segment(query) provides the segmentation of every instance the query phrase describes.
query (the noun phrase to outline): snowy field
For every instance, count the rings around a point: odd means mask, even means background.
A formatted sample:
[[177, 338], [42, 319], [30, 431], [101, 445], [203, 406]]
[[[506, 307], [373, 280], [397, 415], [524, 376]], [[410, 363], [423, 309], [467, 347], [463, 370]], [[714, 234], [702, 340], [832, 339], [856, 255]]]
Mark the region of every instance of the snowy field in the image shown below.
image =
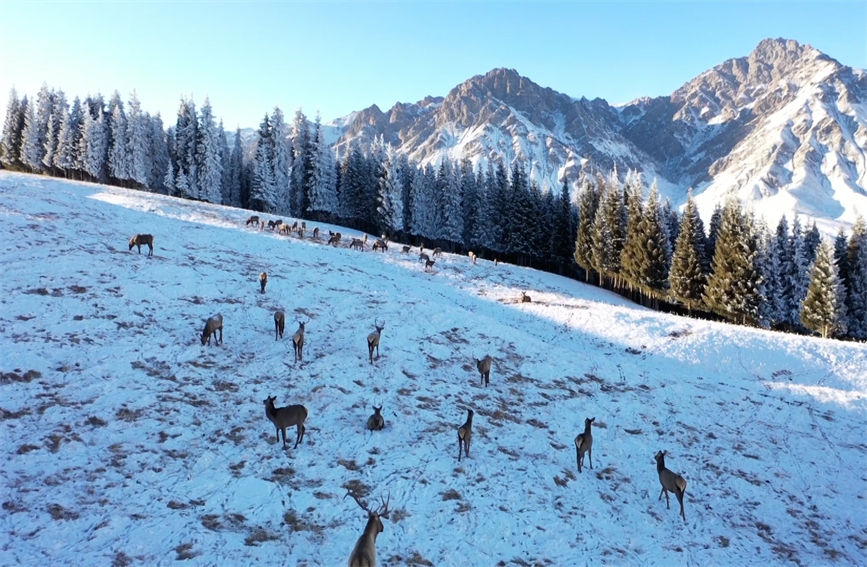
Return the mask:
[[[693, 565], [867, 565], [867, 350], [864, 345], [774, 333], [652, 312], [592, 286], [542, 272], [445, 254], [430, 273], [395, 242], [385, 253], [347, 249], [348, 238], [361, 235], [344, 227], [342, 247], [245, 227], [249, 212], [97, 185], [0, 172], [0, 459], [0, 565], [109, 565], [345, 565], [367, 516], [346, 493], [351, 487], [372, 505], [389, 496], [391, 512], [377, 541], [379, 564], [456, 566]], [[279, 405], [304, 404], [309, 411], [306, 436], [297, 448], [282, 449], [262, 403], [271, 394]], [[665, 509], [653, 456], [667, 450], [667, 466], [687, 479], [684, 523], [675, 500]], [[595, 417], [592, 469], [577, 473], [574, 441], [587, 417]], [[457, 462], [457, 431], [470, 407], [476, 412], [470, 458]], [[199, 339], [206, 317], [219, 312], [225, 317], [223, 345], [202, 346]], [[128, 251], [127, 239], [138, 231], [155, 234], [155, 257]], [[384, 322], [380, 358], [369, 364], [366, 340], [376, 321]], [[295, 364], [290, 340], [299, 320], [307, 322], [304, 360]], [[384, 406], [386, 429], [370, 433], [364, 426], [374, 404]], [[482, 386], [473, 358], [495, 357], [490, 386]], [[272, 313], [279, 308], [287, 313], [286, 336], [275, 342]], [[258, 273], [269, 273], [268, 290], [259, 294]], [[522, 290], [533, 302], [518, 302]]]

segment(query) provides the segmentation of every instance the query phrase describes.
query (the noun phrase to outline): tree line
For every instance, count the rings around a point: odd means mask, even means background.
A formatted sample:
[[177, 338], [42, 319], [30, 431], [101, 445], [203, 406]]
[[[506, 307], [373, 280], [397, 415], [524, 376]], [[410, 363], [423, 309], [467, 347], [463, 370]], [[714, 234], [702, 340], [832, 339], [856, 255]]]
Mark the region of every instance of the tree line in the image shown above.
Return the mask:
[[110, 184], [317, 221], [330, 222], [400, 240], [456, 252], [474, 251], [479, 257], [506, 261], [576, 277], [620, 293], [646, 305], [724, 319], [735, 323], [862, 340], [867, 339], [867, 227], [860, 217], [848, 237], [842, 230], [833, 241], [823, 241], [814, 223], [809, 229], [782, 217], [774, 232], [733, 199], [717, 206], [706, 230], [690, 193], [682, 214], [661, 199], [655, 183], [648, 188], [639, 172], [595, 172], [556, 188], [540, 187], [529, 177], [525, 163], [491, 160], [476, 168], [469, 160], [442, 160], [438, 165], [414, 163], [378, 137], [367, 148], [353, 143], [336, 150], [326, 140], [319, 116], [311, 123], [299, 108], [290, 125], [278, 107], [264, 116], [250, 143], [242, 143], [240, 129], [228, 137], [207, 99], [199, 110], [191, 99], [182, 99], [175, 124], [164, 130], [161, 117], [144, 112], [134, 92], [125, 105], [116, 91], [107, 103], [100, 94], [69, 104], [63, 92], [43, 86], [32, 101], [12, 91], [0, 142], [0, 167]]

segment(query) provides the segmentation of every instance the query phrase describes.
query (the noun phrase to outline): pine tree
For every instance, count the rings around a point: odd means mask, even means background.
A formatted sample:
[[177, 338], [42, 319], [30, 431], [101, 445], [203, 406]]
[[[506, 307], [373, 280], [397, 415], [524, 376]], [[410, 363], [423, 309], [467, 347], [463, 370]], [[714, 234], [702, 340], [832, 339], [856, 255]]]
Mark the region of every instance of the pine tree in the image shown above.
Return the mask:
[[658, 190], [655, 184], [651, 190], [647, 203], [642, 208], [639, 202], [637, 222], [633, 223], [630, 216], [629, 230], [621, 257], [623, 278], [632, 286], [648, 297], [657, 298], [663, 297], [668, 281], [668, 271], [669, 259], [667, 230], [663, 226], [663, 222]]
[[45, 143], [48, 125], [52, 108], [52, 95], [44, 84], [37, 96], [35, 104], [27, 106], [20, 150], [20, 160], [31, 172], [43, 172], [43, 159], [45, 155]]
[[300, 217], [307, 214], [303, 197], [299, 193], [302, 189], [293, 178], [297, 163], [293, 156], [293, 144], [290, 133], [290, 129], [280, 108], [275, 106], [271, 116], [271, 146], [274, 189], [276, 193], [277, 207], [272, 212]]
[[105, 117], [103, 100], [99, 94], [95, 97], [86, 99], [84, 106], [84, 118], [82, 124], [82, 132], [78, 154], [78, 162], [75, 167], [90, 179], [99, 182], [105, 181], [107, 174], [108, 152], [108, 127]]
[[579, 195], [578, 216], [578, 223], [574, 254], [574, 260], [585, 272], [585, 281], [590, 281], [590, 273], [595, 270], [593, 260], [593, 228], [595, 224], [595, 219], [599, 203], [599, 193], [598, 188], [585, 179], [583, 184], [583, 188]]
[[843, 305], [839, 303], [840, 295], [840, 282], [836, 266], [833, 260], [833, 250], [830, 244], [822, 241], [817, 247], [815, 260], [812, 269], [808, 289], [802, 305], [800, 317], [802, 322], [805, 327], [819, 333], [823, 338], [827, 338], [842, 330], [843, 319], [841, 315], [841, 309]]
[[551, 252], [560, 269], [561, 274], [565, 273], [566, 267], [571, 265], [574, 245], [576, 241], [575, 228], [572, 221], [573, 217], [573, 209], [568, 180], [564, 177], [559, 199], [556, 203], [553, 211]]
[[150, 183], [154, 156], [152, 144], [150, 137], [150, 116], [142, 111], [140, 102], [135, 91], [133, 91], [129, 103], [129, 113], [127, 117], [128, 167], [128, 177], [137, 187], [153, 187]]
[[60, 132], [62, 124], [68, 113], [69, 109], [65, 94], [59, 90], [52, 93], [51, 101], [52, 103], [51, 111], [48, 119], [44, 147], [44, 154], [42, 162], [43, 170], [51, 172], [54, 168], [54, 161], [60, 139]]
[[859, 216], [854, 223], [847, 250], [848, 285], [846, 292], [846, 303], [848, 322], [848, 334], [855, 339], [862, 340], [867, 339], [867, 225], [863, 217]]
[[592, 249], [593, 269], [600, 274], [600, 279], [611, 281], [616, 289], [620, 286], [620, 275], [621, 267], [620, 260], [625, 240], [626, 218], [626, 211], [624, 203], [624, 197], [615, 171], [607, 183], [601, 196], [592, 231]]
[[192, 100], [182, 99], [179, 107], [177, 121], [174, 132], [173, 156], [175, 176], [175, 195], [184, 198], [198, 198], [198, 176], [196, 155], [198, 136], [198, 120], [195, 105]]
[[[306, 216], [309, 212], [310, 202], [312, 191], [312, 179], [314, 168], [314, 159], [311, 135], [307, 118], [299, 108], [296, 112], [292, 129], [292, 139], [293, 161], [291, 185], [293, 189], [293, 214], [297, 216]], [[357, 159], [353, 162], [356, 166], [360, 163]], [[360, 217], [370, 218], [363, 213]], [[360, 151], [355, 158], [361, 157]], [[355, 171], [356, 175], [361, 172]]]
[[412, 225], [411, 230], [413, 234], [428, 242], [435, 240], [437, 231], [435, 211], [436, 205], [435, 195], [436, 187], [436, 175], [432, 167], [428, 165], [414, 176], [412, 184]]
[[220, 153], [221, 146], [216, 121], [208, 98], [206, 98], [201, 108], [197, 131], [198, 135], [196, 147], [196, 169], [198, 173], [198, 193], [197, 198], [213, 203], [222, 203], [222, 157]]
[[273, 158], [273, 132], [271, 126], [270, 117], [266, 114], [257, 133], [256, 147], [252, 162], [252, 176], [250, 190], [249, 207], [255, 210], [269, 213], [277, 210], [279, 198], [275, 186]]
[[[326, 142], [324, 136], [324, 131], [321, 126], [321, 119], [318, 112], [314, 126], [314, 161], [310, 192], [310, 207], [311, 217], [318, 220], [330, 220], [337, 216], [338, 208], [337, 189], [335, 171], [335, 158], [333, 152]], [[403, 227], [403, 218], [399, 224]]]
[[234, 140], [228, 164], [228, 170], [226, 182], [224, 188], [224, 204], [235, 207], [242, 207], [241, 192], [242, 160], [241, 137], [240, 128], [237, 128], [234, 136]]
[[461, 236], [461, 241], [466, 249], [472, 249], [471, 242], [475, 228], [476, 220], [479, 210], [478, 194], [479, 190], [476, 184], [477, 179], [473, 167], [472, 163], [467, 157], [461, 160], [459, 169], [460, 189], [462, 197], [461, 210], [463, 232]]
[[669, 276], [671, 295], [678, 301], [684, 304], [689, 311], [702, 306], [704, 289], [706, 284], [708, 270], [705, 256], [707, 248], [706, 238], [702, 221], [690, 190], [684, 212], [681, 218]]
[[739, 203], [734, 199], [729, 199], [723, 209], [712, 265], [712, 271], [708, 279], [704, 294], [704, 302], [712, 311], [735, 322], [743, 324], [757, 324], [759, 319], [759, 305], [762, 299], [760, 291], [761, 280], [759, 268], [755, 265], [758, 254], [757, 245], [749, 217], [741, 211]]
[[116, 90], [109, 102], [108, 123], [108, 176], [120, 184], [130, 179], [131, 164], [126, 114], [119, 94]]
[[152, 117], [145, 114], [147, 146], [147, 155], [151, 158], [145, 160], [148, 171], [147, 176], [148, 180], [147, 184], [152, 190], [165, 193], [170, 193], [174, 189], [165, 183], [166, 172], [172, 168], [169, 146], [170, 136], [164, 131], [161, 116], [158, 114]]
[[83, 120], [83, 113], [80, 99], [76, 97], [69, 111], [63, 117], [58, 135], [58, 139], [57, 148], [53, 157], [53, 167], [61, 172], [68, 177], [74, 170], [80, 141], [81, 131], [81, 127]]
[[723, 208], [720, 203], [716, 203], [709, 222], [709, 227], [708, 236], [706, 241], [708, 246], [706, 258], [712, 259], [715, 253], [716, 243], [722, 220], [723, 212]]
[[20, 168], [22, 164], [21, 159], [21, 150], [26, 113], [28, 105], [26, 95], [22, 100], [18, 100], [17, 91], [13, 88], [10, 92], [4, 124], [2, 138], [0, 142], [0, 165], [9, 168]]
[[436, 209], [438, 216], [438, 227], [437, 238], [449, 243], [453, 246], [462, 244], [463, 224], [462, 198], [460, 178], [452, 162], [445, 157], [441, 164], [437, 179], [437, 193], [438, 203]]
[[770, 252], [766, 270], [764, 270], [766, 296], [768, 300], [767, 315], [771, 325], [790, 325], [794, 324], [791, 314], [795, 312], [795, 303], [793, 282], [794, 274], [794, 260], [792, 242], [789, 232], [787, 219], [784, 215], [779, 221], [773, 238], [770, 244]]
[[[377, 234], [392, 234], [403, 231], [403, 209], [404, 205], [402, 197], [403, 193], [399, 171], [399, 161], [397, 152], [389, 145], [378, 150], [383, 155], [382, 174], [378, 180]], [[385, 144], [380, 137], [379, 144]]]

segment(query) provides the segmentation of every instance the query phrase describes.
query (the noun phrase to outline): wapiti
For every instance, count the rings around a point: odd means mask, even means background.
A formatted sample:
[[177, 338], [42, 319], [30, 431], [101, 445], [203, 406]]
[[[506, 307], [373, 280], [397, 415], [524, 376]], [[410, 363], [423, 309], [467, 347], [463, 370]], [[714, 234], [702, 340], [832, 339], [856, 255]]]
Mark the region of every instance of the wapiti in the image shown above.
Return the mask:
[[591, 431], [591, 424], [595, 421], [595, 417], [593, 418], [585, 418], [585, 425], [584, 432], [577, 435], [574, 441], [576, 448], [576, 456], [578, 472], [582, 472], [582, 468], [585, 452], [588, 456], [590, 468], [592, 469], [592, 449], [593, 439]]
[[432, 272], [436, 261], [431, 259], [429, 259], [425, 261], [425, 271], [428, 272]]
[[384, 429], [385, 425], [385, 420], [381, 413], [382, 407], [373, 406], [374, 414], [369, 417], [367, 421], [367, 429], [369, 430], [376, 431]]
[[489, 384], [490, 373], [493, 359], [490, 355], [486, 355], [484, 358], [476, 360], [477, 368], [480, 373], [481, 377], [481, 383], [486, 386]]
[[659, 451], [655, 456], [657, 470], [662, 489], [660, 493], [659, 499], [661, 499], [664, 492], [666, 499], [667, 509], [670, 509], [668, 492], [674, 493], [677, 498], [680, 505], [680, 513], [685, 523], [685, 517], [683, 500], [687, 484], [684, 478], [678, 474], [673, 472], [665, 467], [664, 459], [665, 455], [665, 451]]
[[475, 264], [477, 263], [477, 256], [473, 251], [469, 251], [468, 254], [468, 256], [472, 263]]
[[340, 232], [333, 232], [329, 230], [329, 238], [327, 244], [335, 246], [337, 246], [342, 236]]
[[141, 246], [146, 244], [149, 248], [148, 256], [153, 256], [153, 235], [149, 234], [135, 234], [129, 241], [129, 250], [131, 251], [134, 246], [137, 246], [139, 254], [141, 251]]
[[[202, 345], [209, 344], [210, 346], [211, 336], [214, 336], [215, 341], [215, 345], [222, 344], [223, 338], [223, 318], [220, 313], [206, 319], [206, 323], [201, 335], [201, 341]], [[219, 341], [217, 341], [217, 331], [219, 331]]]
[[376, 240], [372, 246], [372, 250], [375, 251], [379, 249], [384, 252], [388, 249], [387, 242], [388, 244], [388, 240], [383, 237]]
[[419, 262], [423, 262], [425, 263], [430, 261], [430, 257], [425, 253], [424, 252], [420, 252], [419, 257]]
[[472, 434], [472, 425], [474, 413], [473, 409], [468, 409], [468, 416], [466, 422], [458, 428], [458, 433], [459, 449], [458, 458], [459, 462], [461, 459], [462, 446], [467, 458], [469, 455], [469, 450]]
[[365, 234], [363, 239], [359, 238], [352, 238], [349, 247], [350, 249], [357, 248], [363, 251], [365, 247], [365, 244], [367, 240], [367, 235]]
[[260, 289], [260, 293], [264, 293], [268, 279], [267, 273], [263, 271], [263, 272], [260, 273], [259, 277]]
[[384, 321], [381, 325], [375, 322], [374, 327], [375, 327], [375, 331], [369, 334], [367, 338], [367, 342], [369, 350], [369, 354], [370, 364], [373, 364], [373, 352], [376, 350], [378, 360], [380, 355], [379, 348], [381, 333], [384, 328]]
[[283, 337], [285, 325], [285, 315], [283, 311], [277, 310], [274, 315], [275, 331], [275, 341], [278, 340], [278, 333], [279, 335], [279, 339]]
[[260, 219], [259, 216], [255, 215], [253, 215], [248, 218], [246, 222], [246, 225], [254, 224], [258, 227], [260, 223]]
[[295, 356], [295, 362], [302, 360], [304, 340], [305, 328], [306, 322], [299, 321], [299, 325], [298, 329], [293, 336], [293, 348]]
[[439, 247], [437, 247], [433, 249], [432, 253], [432, 257], [442, 256], [442, 249]]
[[293, 405], [277, 408], [274, 403], [276, 397], [269, 396], [264, 402], [266, 415], [276, 428], [277, 438], [279, 442], [281, 431], [283, 439], [283, 447], [286, 448], [286, 428], [295, 425], [297, 433], [296, 442], [293, 448], [297, 448], [298, 444], [302, 441], [304, 435], [305, 429], [304, 423], [308, 414], [307, 408], [302, 405]]
[[521, 303], [526, 303], [531, 302], [531, 296], [527, 295], [525, 291], [521, 291]]
[[402, 248], [402, 253], [409, 253], [411, 249], [411, 246], [407, 245], [403, 245]]
[[362, 534], [359, 538], [350, 556], [348, 564], [349, 567], [376, 567], [376, 555], [375, 544], [378, 534], [382, 532], [384, 528], [382, 523], [381, 518], [388, 518], [389, 512], [388, 504], [390, 500], [390, 496], [376, 511], [372, 511], [366, 504], [362, 503], [354, 493], [348, 491], [347, 495], [352, 496], [356, 502], [368, 515], [368, 519], [366, 525]]

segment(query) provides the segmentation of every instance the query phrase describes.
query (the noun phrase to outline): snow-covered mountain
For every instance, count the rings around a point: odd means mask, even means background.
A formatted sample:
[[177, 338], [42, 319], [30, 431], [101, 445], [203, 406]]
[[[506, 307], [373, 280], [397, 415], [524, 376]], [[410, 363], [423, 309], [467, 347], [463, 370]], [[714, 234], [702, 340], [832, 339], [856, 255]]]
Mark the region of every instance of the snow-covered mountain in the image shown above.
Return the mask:
[[[867, 407], [867, 351], [863, 345], [766, 331], [652, 312], [598, 288], [540, 271], [444, 253], [430, 272], [395, 242], [384, 252], [360, 251], [246, 226], [248, 211], [113, 187], [0, 171], [0, 460], [0, 565], [287, 565], [344, 566], [368, 516], [345, 494], [354, 488], [371, 506], [388, 497], [391, 511], [375, 544], [380, 565], [496, 566], [649, 565], [867, 565], [867, 448], [863, 436]], [[265, 397], [307, 407], [306, 435], [298, 447], [283, 448], [264, 412]], [[661, 500], [653, 455], [667, 450], [666, 465], [686, 478], [685, 519]], [[592, 454], [578, 473], [574, 441], [587, 417], [595, 417]], [[471, 407], [475, 412], [470, 457], [458, 461], [456, 432]], [[205, 319], [218, 311], [224, 316], [223, 343], [204, 346], [199, 341]], [[127, 238], [140, 231], [154, 234], [155, 256], [128, 250]], [[375, 321], [384, 322], [380, 357], [370, 364], [365, 340]], [[295, 363], [289, 339], [299, 321], [307, 322], [303, 360]], [[386, 429], [370, 433], [364, 426], [374, 404], [383, 406]], [[488, 354], [495, 358], [489, 386], [483, 386], [474, 360]], [[288, 335], [275, 341], [274, 310], [285, 310]], [[266, 293], [260, 293], [257, 276], [263, 269], [270, 275]], [[347, 228], [319, 225], [350, 236], [361, 236]]]
[[430, 97], [416, 103], [397, 104], [386, 113], [373, 106], [332, 123], [339, 133], [338, 149], [353, 141], [368, 145], [378, 135], [422, 163], [435, 163], [445, 156], [482, 163], [500, 156], [508, 162], [519, 157], [532, 167], [532, 176], [542, 185], [558, 188], [564, 175], [574, 182], [582, 169], [609, 171], [615, 164], [621, 173], [633, 168], [643, 172], [648, 183], [656, 178], [663, 192], [676, 204], [684, 203], [688, 187], [693, 189], [705, 218], [728, 194], [735, 194], [774, 224], [779, 215], [806, 215], [816, 219], [827, 232], [851, 223], [858, 214], [867, 214], [867, 73], [841, 64], [812, 47], [783, 39], [766, 39], [749, 56], [728, 60], [683, 85], [670, 96], [640, 99], [616, 108], [603, 100], [576, 99], [538, 85], [513, 70], [496, 69], [458, 85], [444, 98]]

